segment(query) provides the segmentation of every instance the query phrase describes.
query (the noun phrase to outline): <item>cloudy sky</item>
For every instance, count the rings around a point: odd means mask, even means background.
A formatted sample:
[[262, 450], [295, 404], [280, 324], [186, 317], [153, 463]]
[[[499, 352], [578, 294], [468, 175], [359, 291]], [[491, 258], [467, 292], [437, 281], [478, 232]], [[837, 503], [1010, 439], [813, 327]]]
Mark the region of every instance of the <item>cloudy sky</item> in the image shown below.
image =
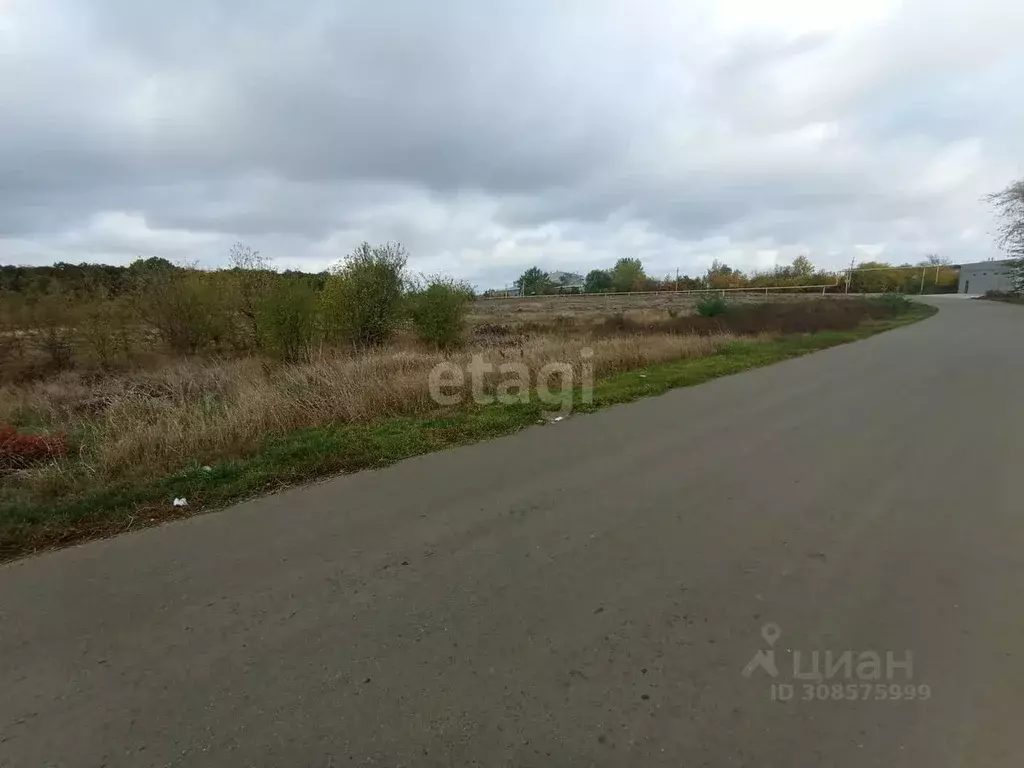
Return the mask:
[[745, 269], [787, 262], [800, 252], [829, 267], [878, 256], [901, 263], [934, 251], [957, 262], [990, 258], [993, 223], [980, 196], [1024, 175], [1023, 4], [999, 0], [507, 0], [160, 0], [0, 0], [0, 263], [43, 264], [57, 261], [122, 263], [152, 255], [213, 266], [225, 263], [231, 243], [241, 240], [286, 268], [323, 269], [363, 240], [405, 242], [415, 271], [452, 273], [484, 287], [502, 285], [530, 266], [581, 271], [639, 255], [652, 275], [701, 272], [715, 257]]

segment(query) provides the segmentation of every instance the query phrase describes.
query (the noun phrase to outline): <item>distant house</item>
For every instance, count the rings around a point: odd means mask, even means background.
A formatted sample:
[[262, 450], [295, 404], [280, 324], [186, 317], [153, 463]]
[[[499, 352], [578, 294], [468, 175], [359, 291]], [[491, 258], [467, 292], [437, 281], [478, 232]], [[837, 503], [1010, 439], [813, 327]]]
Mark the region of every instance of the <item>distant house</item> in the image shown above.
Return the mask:
[[559, 271], [555, 271], [548, 274], [548, 279], [555, 285], [558, 292], [569, 293], [583, 293], [585, 285], [585, 280], [583, 276], [577, 273]]
[[1009, 260], [964, 264], [960, 266], [959, 283], [958, 293], [982, 295], [989, 291], [1012, 292], [1014, 288], [1012, 270]]

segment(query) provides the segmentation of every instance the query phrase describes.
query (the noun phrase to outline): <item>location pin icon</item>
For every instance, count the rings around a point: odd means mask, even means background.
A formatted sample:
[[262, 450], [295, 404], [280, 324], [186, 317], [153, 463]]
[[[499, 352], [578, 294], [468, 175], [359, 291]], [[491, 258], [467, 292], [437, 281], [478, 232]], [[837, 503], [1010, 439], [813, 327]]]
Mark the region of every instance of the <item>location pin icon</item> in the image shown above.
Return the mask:
[[775, 644], [781, 635], [781, 629], [777, 623], [768, 623], [763, 626], [761, 632], [763, 638], [771, 647]]

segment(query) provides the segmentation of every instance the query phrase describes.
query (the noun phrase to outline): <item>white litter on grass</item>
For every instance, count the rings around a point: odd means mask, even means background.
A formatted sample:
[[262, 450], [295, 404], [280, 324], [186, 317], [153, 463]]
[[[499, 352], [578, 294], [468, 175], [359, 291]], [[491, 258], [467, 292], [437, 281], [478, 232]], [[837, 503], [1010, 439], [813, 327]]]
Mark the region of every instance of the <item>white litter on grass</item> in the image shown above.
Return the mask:
[[210, 466], [203, 466], [202, 469], [203, 471], [208, 472], [212, 472], [212, 467]]
[[180, 507], [187, 506], [187, 500], [184, 498], [175, 498], [173, 501], [173, 507]]
[[552, 419], [552, 422], [559, 422], [563, 420], [564, 418], [563, 416], [559, 416]]

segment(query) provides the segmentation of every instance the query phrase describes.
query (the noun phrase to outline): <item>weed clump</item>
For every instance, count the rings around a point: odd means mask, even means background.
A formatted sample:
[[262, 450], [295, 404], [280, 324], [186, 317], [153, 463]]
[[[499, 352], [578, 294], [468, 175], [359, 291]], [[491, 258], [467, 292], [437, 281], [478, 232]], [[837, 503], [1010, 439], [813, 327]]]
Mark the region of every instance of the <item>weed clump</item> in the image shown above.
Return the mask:
[[705, 317], [717, 317], [726, 314], [729, 309], [729, 304], [722, 296], [709, 296], [700, 299], [696, 305], [696, 311], [698, 315]]

